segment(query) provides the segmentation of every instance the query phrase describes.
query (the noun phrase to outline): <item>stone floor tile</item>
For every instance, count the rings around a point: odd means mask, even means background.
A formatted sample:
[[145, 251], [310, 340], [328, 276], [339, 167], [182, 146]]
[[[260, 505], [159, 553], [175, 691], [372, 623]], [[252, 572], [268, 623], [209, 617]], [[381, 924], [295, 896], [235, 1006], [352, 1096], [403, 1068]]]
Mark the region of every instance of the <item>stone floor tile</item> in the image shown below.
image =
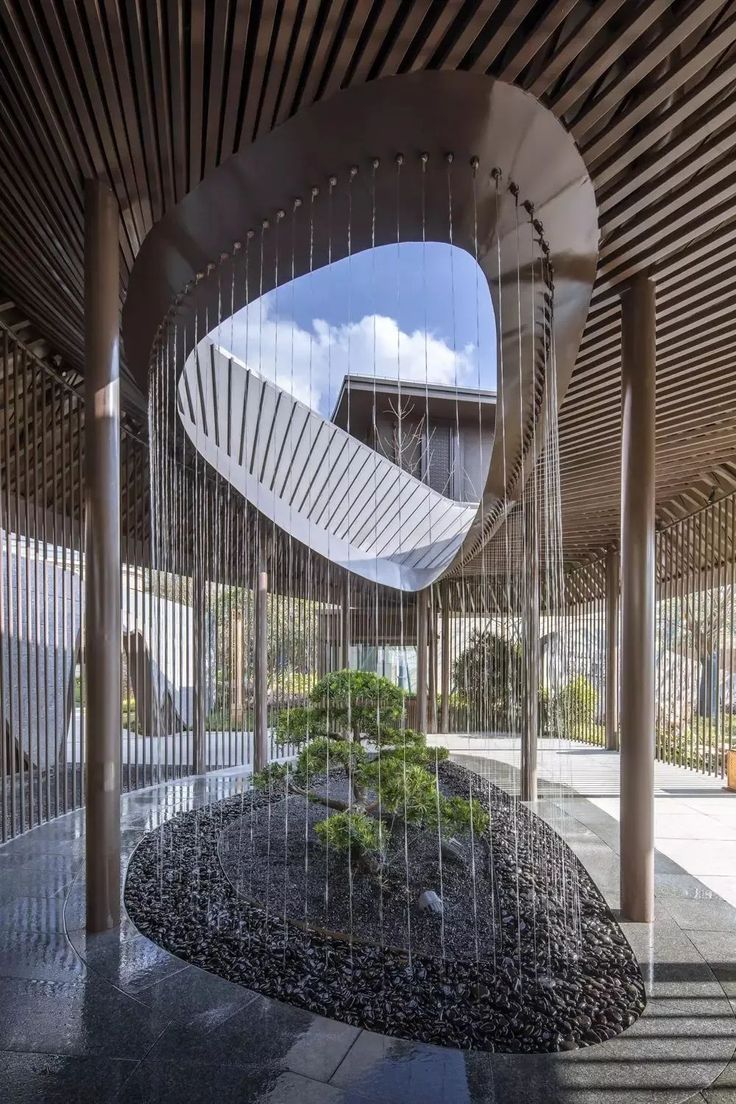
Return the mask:
[[[390, 1038], [363, 1030], [331, 1078], [331, 1083], [344, 1089], [350, 1102], [366, 1102], [381, 1101], [385, 1104], [446, 1104], [468, 1104], [476, 1099], [471, 1093], [464, 1054], [460, 1051]], [[492, 1080], [487, 1056], [486, 1060], [487, 1086], [492, 1090]], [[480, 1072], [478, 1064], [477, 1079]]]
[[[325, 1018], [312, 1016], [309, 1025], [290, 1046], [285, 1057], [285, 1064], [290, 1071], [308, 1077], [326, 1082], [330, 1079], [360, 1035], [361, 1029]], [[255, 1006], [248, 1006], [244, 1014], [247, 1018]]]
[[126, 1104], [202, 1104], [210, 1099], [219, 1104], [344, 1104], [344, 1094], [338, 1089], [293, 1073], [264, 1068], [195, 1063], [186, 1058], [178, 1061], [164, 1061], [151, 1057], [140, 1064], [124, 1087], [120, 1100]]
[[227, 1019], [240, 1008], [256, 997], [254, 992], [195, 966], [187, 967], [153, 984], [136, 990], [136, 999], [164, 1014], [168, 1011], [172, 1018], [186, 1023], [198, 1014], [215, 1013], [223, 1019]]
[[10, 978], [0, 978], [0, 1008], [12, 1009], [12, 1014], [0, 1018], [0, 1050], [57, 1054], [105, 1055], [111, 1058], [139, 1059], [157, 1039], [164, 1026], [156, 1013], [108, 985], [89, 976], [65, 982]]
[[669, 1057], [672, 1061], [680, 1064], [707, 1061], [715, 1077], [730, 1059], [736, 1046], [736, 1023], [728, 1001], [722, 995], [718, 997], [710, 986], [705, 986], [702, 993], [694, 988], [686, 994], [678, 992], [676, 997], [655, 993], [648, 1001], [644, 1015], [637, 1022], [634, 1030], [624, 1032], [605, 1044], [610, 1054], [620, 1061], [645, 1067], [651, 1061]]
[[704, 796], [691, 796], [683, 799], [684, 803], [692, 810], [708, 815], [732, 814], [736, 815], [736, 794], [727, 792], [722, 787], [718, 792]]
[[701, 879], [701, 884], [717, 895], [728, 903], [734, 908], [736, 908], [736, 875], [732, 876], [724, 875], [704, 875]]
[[318, 1080], [328, 1081], [359, 1034], [359, 1029], [338, 1022], [315, 1016], [301, 1009], [257, 995], [254, 999], [225, 1019], [201, 1016], [185, 1024], [172, 1023], [157, 1044], [157, 1052], [164, 1060], [185, 1053], [195, 1062], [215, 1062], [225, 1065], [246, 1065], [256, 1064], [294, 1072]]
[[17, 932], [31, 932], [64, 934], [64, 909], [65, 903], [63, 893], [61, 892], [52, 897], [20, 897], [0, 907], [0, 929], [7, 929]]
[[655, 814], [655, 836], [658, 841], [665, 838], [690, 840], [736, 840], [736, 823], [730, 825], [720, 822], [717, 818], [692, 811], [684, 814], [673, 813], [668, 809], [666, 813]]
[[736, 844], [730, 840], [709, 840], [706, 847], [701, 840], [678, 839], [657, 839], [658, 851], [669, 857], [670, 861], [697, 877], [704, 875], [718, 875], [733, 871], [736, 860]]
[[704, 900], [713, 899], [717, 894], [706, 882], [697, 878], [692, 874], [681, 872], [673, 874], [659, 874], [655, 881], [655, 891], [658, 897], [682, 897], [692, 899]]
[[[656, 841], [657, 850], [655, 852], [655, 878], [662, 875], [682, 873], [687, 867], [682, 864], [676, 852], [668, 850], [668, 845], [672, 845], [679, 844], [679, 841], [667, 840]], [[716, 841], [720, 847], [720, 841]]]
[[108, 932], [88, 934], [82, 929], [71, 930], [68, 934], [71, 942], [90, 971], [128, 993], [135, 993], [150, 986], [187, 968], [187, 964], [169, 953], [140, 934], [132, 925]]
[[[66, 930], [72, 934], [85, 928], [86, 920], [86, 885], [84, 877], [78, 876], [73, 883], [64, 893], [65, 901], [64, 917]], [[138, 930], [129, 918], [123, 901], [124, 875], [121, 879], [121, 917], [120, 930], [122, 934], [122, 938], [127, 939], [138, 933]]]
[[137, 1059], [123, 1060], [108, 1057], [2, 1052], [0, 1056], [0, 1099], [11, 1104], [103, 1104], [111, 1104], [119, 1099], [118, 1094], [126, 1080], [137, 1066]]
[[736, 932], [710, 931], [689, 931], [689, 936], [700, 953], [712, 969], [715, 976], [722, 986], [727, 996], [731, 998], [736, 998]]
[[681, 1104], [699, 1091], [701, 1080], [717, 1073], [719, 1067], [705, 1059], [698, 1063], [677, 1061], [670, 1051], [662, 1050], [658, 1055], [652, 1054], [646, 1063], [629, 1061], [628, 1057], [610, 1052], [606, 1044], [573, 1052], [573, 1061], [566, 1055], [528, 1055], [521, 1077], [517, 1058], [506, 1055], [498, 1056], [494, 1064], [494, 1102], [520, 1104], [652, 1104], [658, 1101]]
[[681, 899], [671, 898], [668, 902], [668, 910], [679, 926], [686, 931], [729, 931], [736, 932], [736, 909], [726, 902], [720, 899]]
[[66, 981], [84, 976], [85, 971], [83, 963], [65, 935], [60, 934], [0, 929], [0, 978], [7, 977], [56, 981]]
[[35, 856], [58, 852], [67, 853], [78, 850], [84, 851], [84, 813], [80, 810], [70, 814], [64, 815], [24, 833], [0, 848], [0, 868], [5, 857]]
[[80, 865], [81, 860], [62, 854], [47, 854], [31, 858], [26, 858], [20, 863], [0, 867], [0, 905], [8, 904], [23, 897], [54, 896], [66, 887], [71, 884]]
[[346, 1104], [346, 1094], [337, 1087], [313, 1080], [289, 1071], [281, 1074], [269, 1091], [267, 1098], [267, 1104]]
[[699, 805], [697, 799], [687, 798], [669, 797], [659, 793], [655, 798], [655, 826], [660, 818], [672, 816], [692, 816], [705, 815], [706, 808], [713, 799], [709, 796], [701, 799]]
[[701, 1091], [706, 1104], [734, 1104], [736, 1100], [736, 1056], [708, 1088]]
[[579, 856], [584, 865], [594, 879], [599, 888], [603, 890], [616, 891], [620, 888], [620, 863], [617, 856], [607, 848], [606, 852], [590, 853], [583, 857]]
[[710, 817], [717, 821], [721, 825], [728, 828], [736, 828], [736, 803], [733, 803], [730, 807], [719, 810], [704, 809], [702, 815]]

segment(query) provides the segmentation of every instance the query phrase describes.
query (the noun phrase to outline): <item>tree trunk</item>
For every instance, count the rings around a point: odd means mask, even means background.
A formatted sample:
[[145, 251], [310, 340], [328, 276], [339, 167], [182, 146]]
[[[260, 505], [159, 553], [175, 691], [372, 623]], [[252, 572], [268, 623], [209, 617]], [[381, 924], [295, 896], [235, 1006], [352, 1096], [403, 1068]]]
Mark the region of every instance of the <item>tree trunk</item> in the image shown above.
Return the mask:
[[711, 719], [717, 716], [720, 704], [719, 669], [719, 654], [717, 649], [706, 653], [700, 660], [701, 670], [698, 693], [698, 715], [703, 718]]
[[[365, 799], [365, 791], [353, 774], [352, 787], [354, 801], [362, 805]], [[353, 734], [353, 741], [357, 747], [361, 747], [361, 742], [360, 735], [354, 729]]]

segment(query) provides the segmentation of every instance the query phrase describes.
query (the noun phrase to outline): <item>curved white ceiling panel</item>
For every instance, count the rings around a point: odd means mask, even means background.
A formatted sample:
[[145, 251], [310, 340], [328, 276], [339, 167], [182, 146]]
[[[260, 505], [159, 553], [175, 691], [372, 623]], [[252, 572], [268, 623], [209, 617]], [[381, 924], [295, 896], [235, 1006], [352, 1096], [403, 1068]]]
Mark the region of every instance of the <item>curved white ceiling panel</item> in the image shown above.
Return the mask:
[[366, 578], [403, 590], [418, 590], [430, 584], [452, 562], [476, 513], [479, 503], [458, 503], [435, 491], [385, 457], [222, 350], [205, 337], [188, 356], [178, 386], [179, 418], [197, 451], [254, 506], [286, 532], [331, 561]]

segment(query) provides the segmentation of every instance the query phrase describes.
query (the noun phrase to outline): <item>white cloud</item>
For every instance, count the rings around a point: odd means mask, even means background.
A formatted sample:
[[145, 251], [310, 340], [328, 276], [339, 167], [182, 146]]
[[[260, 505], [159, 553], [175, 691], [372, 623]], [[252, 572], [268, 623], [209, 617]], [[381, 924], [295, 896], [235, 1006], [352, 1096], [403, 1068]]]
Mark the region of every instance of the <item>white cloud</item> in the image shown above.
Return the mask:
[[256, 302], [237, 313], [232, 321], [224, 322], [213, 335], [217, 343], [231, 351], [249, 366], [325, 415], [330, 414], [343, 379], [348, 374], [471, 387], [477, 380], [476, 348], [470, 345], [456, 351], [437, 336], [418, 330], [410, 333], [400, 330], [396, 320], [382, 315], [367, 315], [358, 321], [332, 326], [320, 319], [314, 319], [311, 332], [289, 320], [273, 317], [269, 300], [265, 296], [262, 303]]

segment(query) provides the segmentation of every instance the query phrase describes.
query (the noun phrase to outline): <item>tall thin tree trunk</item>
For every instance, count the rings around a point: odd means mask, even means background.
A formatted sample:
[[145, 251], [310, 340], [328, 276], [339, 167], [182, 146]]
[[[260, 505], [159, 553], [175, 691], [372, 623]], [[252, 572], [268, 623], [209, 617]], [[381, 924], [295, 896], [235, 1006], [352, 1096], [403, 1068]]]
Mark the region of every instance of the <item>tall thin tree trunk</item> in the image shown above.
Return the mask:
[[703, 718], [713, 718], [718, 715], [720, 694], [719, 679], [719, 653], [717, 648], [700, 657], [700, 677], [698, 693], [698, 715]]

